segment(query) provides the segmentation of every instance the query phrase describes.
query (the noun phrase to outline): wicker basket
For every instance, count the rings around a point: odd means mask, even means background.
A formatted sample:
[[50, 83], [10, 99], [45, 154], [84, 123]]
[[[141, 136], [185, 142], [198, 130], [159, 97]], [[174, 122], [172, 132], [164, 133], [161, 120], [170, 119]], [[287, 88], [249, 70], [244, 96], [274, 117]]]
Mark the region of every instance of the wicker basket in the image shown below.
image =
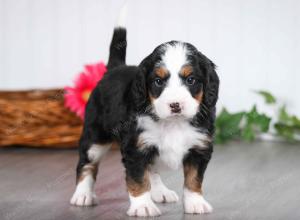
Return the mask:
[[52, 147], [63, 148], [76, 147], [82, 128], [82, 123], [81, 119], [64, 107], [63, 96], [63, 89], [55, 89], [53, 90], [37, 90], [10, 92], [12, 91], [4, 91], [0, 92], [0, 147], [12, 145], [23, 145], [35, 147]]

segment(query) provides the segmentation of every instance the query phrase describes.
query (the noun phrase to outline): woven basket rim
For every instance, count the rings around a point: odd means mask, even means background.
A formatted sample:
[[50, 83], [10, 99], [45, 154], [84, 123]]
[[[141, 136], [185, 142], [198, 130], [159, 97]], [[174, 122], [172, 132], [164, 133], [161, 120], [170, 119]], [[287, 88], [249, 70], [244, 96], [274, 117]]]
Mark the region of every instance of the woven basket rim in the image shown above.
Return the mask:
[[64, 89], [62, 88], [52, 88], [50, 89], [40, 89], [20, 90], [0, 90], [0, 99], [3, 100], [15, 100], [24, 99], [28, 98], [29, 100], [36, 99], [40, 99], [41, 97], [45, 98], [46, 97], [62, 97], [64, 94]]
[[0, 89], [0, 93], [5, 93], [9, 94], [18, 93], [27, 93], [38, 92], [36, 91], [41, 92], [47, 92], [64, 90], [64, 88], [59, 87], [56, 87], [52, 88], [41, 88], [25, 89]]

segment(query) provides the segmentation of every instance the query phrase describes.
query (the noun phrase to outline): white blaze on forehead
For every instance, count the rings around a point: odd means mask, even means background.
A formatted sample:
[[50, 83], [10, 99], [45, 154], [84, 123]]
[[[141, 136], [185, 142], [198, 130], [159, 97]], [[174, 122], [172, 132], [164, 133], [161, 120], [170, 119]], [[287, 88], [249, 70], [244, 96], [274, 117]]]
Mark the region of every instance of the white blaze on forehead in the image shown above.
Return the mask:
[[187, 63], [187, 50], [183, 43], [178, 43], [174, 45], [168, 45], [166, 49], [165, 53], [162, 58], [162, 60], [168, 70], [169, 70], [170, 74], [178, 74], [183, 65]]
[[179, 73], [182, 67], [183, 66], [188, 63], [187, 58], [187, 49], [184, 44], [183, 44], [179, 42], [174, 45], [167, 45], [165, 53], [162, 57], [162, 63], [163, 63], [170, 74], [170, 78], [168, 84], [168, 86], [174, 87], [175, 86], [179, 86], [181, 85], [181, 81], [179, 77]]

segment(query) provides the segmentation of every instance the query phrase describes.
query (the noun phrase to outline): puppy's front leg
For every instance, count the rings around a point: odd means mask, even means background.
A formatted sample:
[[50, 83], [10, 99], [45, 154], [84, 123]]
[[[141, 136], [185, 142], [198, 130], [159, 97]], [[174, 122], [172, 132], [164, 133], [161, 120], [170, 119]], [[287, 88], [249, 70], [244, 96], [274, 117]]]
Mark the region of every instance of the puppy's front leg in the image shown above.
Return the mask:
[[183, 198], [184, 206], [185, 213], [194, 214], [200, 214], [209, 213], [213, 211], [212, 207], [204, 198], [202, 192], [202, 182], [204, 177], [204, 173], [211, 156], [212, 151], [210, 149], [206, 150], [201, 150], [196, 148], [194, 149], [190, 149], [189, 153], [186, 156], [183, 162], [184, 166], [184, 194]]
[[126, 180], [127, 188], [129, 195], [130, 202], [130, 206], [127, 212], [128, 216], [140, 216], [144, 217], [151, 216], [157, 216], [161, 214], [160, 210], [158, 208], [154, 203], [151, 198], [150, 189], [151, 187], [149, 177], [149, 173], [148, 168], [154, 156], [155, 152], [147, 151], [149, 152], [144, 151], [134, 150], [125, 156], [125, 158], [123, 154], [123, 160], [126, 170]]

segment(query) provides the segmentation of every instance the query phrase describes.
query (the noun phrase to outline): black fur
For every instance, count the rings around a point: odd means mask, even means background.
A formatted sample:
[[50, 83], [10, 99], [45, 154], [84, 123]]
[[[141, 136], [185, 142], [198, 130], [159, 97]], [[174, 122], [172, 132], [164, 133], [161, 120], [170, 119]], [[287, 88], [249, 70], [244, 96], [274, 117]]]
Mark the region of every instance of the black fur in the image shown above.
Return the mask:
[[126, 35], [126, 29], [125, 29], [121, 27], [114, 29], [114, 32], [110, 47], [110, 51], [109, 60], [107, 66], [108, 70], [109, 69], [122, 65], [125, 65], [126, 51], [127, 44]]

